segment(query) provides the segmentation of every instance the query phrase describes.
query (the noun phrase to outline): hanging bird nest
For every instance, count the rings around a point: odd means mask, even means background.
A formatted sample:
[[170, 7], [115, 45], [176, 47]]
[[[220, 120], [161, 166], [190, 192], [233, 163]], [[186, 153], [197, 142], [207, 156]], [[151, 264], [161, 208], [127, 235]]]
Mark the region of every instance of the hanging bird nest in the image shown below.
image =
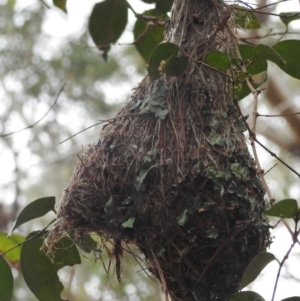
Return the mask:
[[[49, 234], [46, 242], [50, 248], [64, 235], [71, 235], [78, 241], [86, 234], [92, 232], [115, 242], [115, 255], [119, 261], [123, 242], [136, 244], [145, 257], [149, 269], [159, 280], [173, 301], [183, 300], [188, 301], [228, 300], [231, 294], [237, 291], [244, 270], [253, 257], [266, 248], [269, 241], [268, 223], [263, 213], [265, 208], [264, 191], [257, 175], [255, 164], [248, 151], [243, 133], [244, 123], [233, 100], [232, 84], [225, 75], [197, 62], [209, 51], [217, 49], [231, 54], [232, 41], [224, 26], [231, 14], [220, 1], [204, 0], [175, 0], [165, 40], [179, 45], [181, 51], [192, 57], [184, 74], [177, 77], [163, 77], [151, 83], [147, 76], [138, 86], [123, 110], [103, 128], [98, 142], [89, 146], [79, 159], [69, 184], [65, 190], [58, 212], [58, 221], [55, 227]], [[200, 22], [193, 21], [195, 13]]]

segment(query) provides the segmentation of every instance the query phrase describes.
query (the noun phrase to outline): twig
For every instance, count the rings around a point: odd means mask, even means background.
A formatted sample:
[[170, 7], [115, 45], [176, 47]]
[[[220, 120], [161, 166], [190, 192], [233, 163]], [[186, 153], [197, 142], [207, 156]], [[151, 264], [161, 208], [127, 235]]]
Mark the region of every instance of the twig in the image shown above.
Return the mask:
[[262, 6], [257, 7], [259, 8], [257, 8], [253, 10], [264, 9], [266, 8], [280, 3], [290, 1], [288, 0], [281, 0], [276, 2], [275, 2]]
[[141, 33], [139, 35], [131, 44], [132, 45], [136, 44], [139, 41], [149, 32], [153, 25], [154, 24], [148, 23], [147, 24], [145, 30]]
[[257, 117], [283, 117], [290, 116], [299, 115], [300, 113], [300, 112], [294, 112], [296, 113], [281, 114], [273, 114], [273, 115], [271, 114], [267, 115], [269, 114], [265, 115], [257, 113]]
[[256, 14], [262, 14], [271, 16], [275, 16], [280, 17], [281, 15], [279, 14], [272, 13], [268, 12], [260, 11], [257, 10], [261, 8], [253, 9], [249, 9], [241, 7], [235, 7], [236, 10], [242, 11], [251, 12], [255, 11]]
[[255, 142], [257, 143], [263, 148], [273, 157], [274, 157], [285, 166], [300, 178], [300, 174], [294, 169], [286, 163], [281, 159], [273, 152], [270, 150], [259, 141], [258, 141], [256, 137], [255, 138]]
[[[249, 138], [251, 145], [253, 154], [257, 168], [257, 173], [260, 178], [268, 196], [270, 204], [272, 205], [275, 201], [264, 176], [264, 173], [260, 163], [255, 145], [256, 131], [257, 112], [258, 102], [258, 96], [260, 92], [254, 88], [249, 78], [246, 78], [246, 82], [249, 88], [253, 95], [253, 111], [252, 113], [253, 117], [253, 121], [251, 129], [250, 129], [248, 125], [247, 126], [249, 134]], [[235, 37], [231, 29], [226, 25], [227, 30], [229, 33], [233, 42], [236, 54], [238, 58], [241, 62], [241, 66], [242, 70], [245, 74], [247, 74], [247, 70], [239, 50], [238, 45], [235, 39]], [[239, 109], [239, 110], [241, 114], [241, 111], [238, 105], [236, 104]]]
[[101, 121], [99, 122], [94, 124], [80, 131], [64, 140], [59, 143], [61, 144], [73, 138], [83, 132], [84, 132], [89, 129], [105, 122], [107, 121]]
[[71, 299], [71, 288], [73, 281], [75, 273], [75, 267], [72, 267], [70, 274], [68, 287], [67, 290], [67, 296], [66, 296], [68, 300]]
[[147, 242], [149, 247], [152, 254], [153, 259], [156, 265], [156, 268], [159, 275], [160, 281], [162, 285], [163, 291], [164, 291], [165, 301], [169, 301], [169, 298], [167, 286], [164, 275], [156, 256], [155, 255], [152, 248], [151, 247], [147, 239], [146, 240]]
[[109, 119], [103, 120], [99, 120], [99, 122], [92, 125], [84, 129], [69, 137], [61, 142], [59, 143], [61, 144], [69, 140], [83, 132], [93, 127], [103, 123], [111, 123], [117, 120], [118, 119], [126, 118], [130, 117], [141, 116], [143, 114], [150, 114], [147, 112], [143, 113], [135, 114], [128, 114], [120, 116], [117, 116]]
[[[235, 103], [238, 110], [243, 119], [249, 133], [249, 137], [253, 153], [254, 158], [257, 168], [257, 172], [262, 182], [262, 184], [265, 189], [269, 199], [269, 202], [272, 206], [275, 202], [275, 199], [273, 197], [265, 178], [263, 170], [261, 167], [255, 145], [255, 142], [262, 146], [265, 149], [273, 156], [287, 167], [296, 173], [300, 178], [300, 175], [293, 169], [280, 159], [257, 140], [255, 132], [256, 128], [257, 114], [258, 96], [259, 92], [253, 86], [248, 77], [246, 82], [251, 92], [252, 92], [254, 96], [253, 113], [252, 111], [253, 117], [253, 123], [251, 129], [247, 123], [242, 113], [240, 108], [236, 101]], [[238, 46], [236, 42], [235, 37], [231, 29], [226, 25], [225, 25], [233, 41], [237, 57], [239, 58], [242, 63], [241, 65], [243, 72], [247, 73], [246, 67], [242, 59]], [[281, 219], [283, 223], [293, 238], [294, 233], [290, 227], [285, 219]], [[297, 239], [297, 241], [300, 246], [300, 243]]]
[[43, 0], [40, 0], [41, 3], [48, 9], [52, 8]]
[[278, 164], [277, 163], [275, 164], [269, 169], [265, 172], [264, 171], [264, 175], [265, 175], [270, 172], [273, 168], [277, 166]]
[[[283, 164], [290, 169], [291, 169], [297, 174], [299, 174], [290, 167], [283, 161], [262, 144], [258, 141], [256, 137], [255, 138], [255, 142], [259, 144], [261, 146], [266, 150], [279, 161]], [[236, 102], [235, 103], [237, 108], [244, 121], [244, 123], [249, 133], [251, 133], [250, 127], [249, 126], [246, 121], [246, 120], [243, 115], [240, 108]], [[282, 218], [281, 220], [291, 235], [292, 236], [294, 235], [293, 231], [291, 229], [286, 220]], [[274, 198], [272, 202], [270, 200], [270, 202], [272, 206], [275, 202]], [[297, 239], [297, 241], [300, 246], [300, 243]], [[264, 177], [263, 177], [264, 179], [266, 178]]]
[[[258, 35], [247, 37], [238, 37], [239, 40], [245, 43], [249, 43], [256, 46], [257, 45], [249, 42], [247, 41], [249, 40], [258, 39], [262, 39], [267, 38], [273, 36], [281, 35], [286, 34], [300, 35], [300, 33], [298, 32], [278, 32], [276, 33], [268, 33], [264, 35]], [[273, 30], [268, 31], [270, 32]]]
[[[123, 248], [123, 250], [124, 250], [129, 253], [129, 254], [133, 256], [133, 257], [140, 267], [142, 269], [139, 271], [143, 271], [154, 283], [155, 281], [147, 271], [142, 265], [141, 263], [142, 261], [144, 264], [144, 261], [131, 250], [126, 242], [124, 242], [127, 248], [128, 249]], [[141, 262], [140, 261], [141, 259]]]
[[127, 6], [133, 13], [137, 19], [145, 21], [150, 21], [159, 26], [165, 27], [166, 21], [160, 21], [161, 18], [160, 17], [152, 16], [148, 16], [141, 14], [137, 13], [133, 8], [128, 1], [125, 0], [125, 2]]
[[2, 256], [14, 249], [22, 245], [27, 242], [32, 240], [38, 237], [43, 234], [46, 230], [52, 223], [56, 221], [56, 219], [53, 220], [43, 229], [33, 236], [26, 240], [24, 240], [24, 241], [17, 244], [12, 247], [1, 253], [0, 252], [0, 256]]
[[213, 70], [231, 79], [232, 80], [233, 80], [235, 79], [231, 76], [223, 72], [222, 71], [207, 64], [202, 61], [195, 59], [192, 57], [186, 52], [179, 47], [179, 49], [184, 55], [188, 57], [194, 62], [200, 64]]
[[300, 230], [297, 230], [298, 221], [296, 221], [295, 224], [295, 231], [293, 234], [293, 242], [290, 247], [289, 249], [283, 258], [279, 265], [279, 269], [278, 270], [274, 287], [271, 301], [274, 301], [275, 296], [279, 279], [282, 268], [285, 262], [288, 258], [290, 254], [296, 243], [297, 242], [298, 242], [297, 236], [299, 235]]
[[61, 87], [55, 98], [55, 101], [53, 103], [43, 116], [32, 124], [26, 127], [19, 130], [4, 134], [1, 134], [0, 137], [6, 137], [23, 131], [29, 129], [33, 128], [35, 126], [46, 117], [56, 104], [60, 95], [63, 91], [65, 86], [65, 82]]

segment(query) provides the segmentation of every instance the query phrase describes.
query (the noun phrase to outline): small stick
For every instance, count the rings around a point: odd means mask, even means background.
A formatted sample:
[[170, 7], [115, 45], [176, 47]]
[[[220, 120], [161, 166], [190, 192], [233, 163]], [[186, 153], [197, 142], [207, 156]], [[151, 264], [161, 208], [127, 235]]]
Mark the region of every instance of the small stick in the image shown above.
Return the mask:
[[9, 133], [4, 134], [0, 134], [0, 137], [6, 137], [23, 131], [28, 129], [32, 128], [45, 118], [48, 114], [53, 108], [56, 104], [60, 95], [63, 91], [65, 86], [65, 82], [61, 87], [57, 94], [53, 103], [43, 116], [39, 119], [30, 125], [26, 127], [19, 130], [14, 131]]
[[[268, 196], [271, 207], [275, 203], [275, 199], [273, 197], [265, 178], [264, 173], [259, 160], [255, 146], [255, 142], [262, 146], [264, 149], [268, 150], [271, 155], [276, 155], [272, 153], [256, 139], [256, 133], [255, 135], [257, 116], [258, 96], [260, 92], [255, 89], [249, 79], [247, 77], [246, 82], [250, 90], [254, 94], [253, 113], [252, 111], [253, 117], [253, 123], [251, 129], [247, 123], [237, 103], [235, 102], [237, 108], [243, 118], [245, 124], [247, 128], [249, 133], [249, 137], [254, 157], [257, 166], [258, 174], [262, 182], [262, 184], [265, 189]], [[246, 67], [242, 59], [238, 46], [236, 42], [235, 37], [231, 29], [226, 25], [226, 27], [232, 39], [235, 48], [236, 54], [242, 63], [242, 71], [247, 73]], [[288, 224], [286, 220], [282, 218], [281, 220], [291, 235], [294, 238], [294, 233]], [[278, 160], [290, 169], [294, 171], [298, 176], [300, 176], [297, 172], [290, 167], [283, 161]], [[298, 245], [300, 245], [300, 243], [297, 238]]]
[[297, 236], [299, 235], [300, 230], [297, 230], [298, 220], [296, 220], [295, 223], [295, 231], [293, 234], [293, 242], [285, 255], [279, 265], [279, 269], [278, 270], [274, 287], [271, 301], [274, 301], [275, 296], [280, 275], [282, 268], [283, 267], [285, 262], [288, 258], [290, 254], [296, 243], [297, 242], [298, 242]]

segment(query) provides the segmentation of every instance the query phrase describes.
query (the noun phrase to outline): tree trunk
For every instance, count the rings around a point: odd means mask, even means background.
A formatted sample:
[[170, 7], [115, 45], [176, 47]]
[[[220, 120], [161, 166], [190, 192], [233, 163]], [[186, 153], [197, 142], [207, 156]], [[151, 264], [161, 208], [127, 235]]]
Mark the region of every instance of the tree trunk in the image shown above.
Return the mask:
[[[177, 77], [163, 77], [151, 83], [147, 76], [133, 94], [131, 100], [112, 122], [103, 129], [99, 142], [89, 147], [79, 160], [72, 178], [64, 194], [59, 210], [59, 222], [48, 237], [49, 246], [65, 233], [72, 233], [78, 242], [86, 232], [95, 232], [115, 242], [114, 254], [117, 260], [117, 275], [122, 243], [135, 243], [144, 255], [149, 269], [158, 279], [173, 301], [196, 301], [227, 300], [238, 289], [242, 274], [252, 258], [265, 248], [269, 241], [268, 225], [263, 213], [265, 208], [264, 193], [253, 161], [248, 151], [242, 131], [243, 121], [234, 103], [232, 85], [227, 76], [199, 63], [207, 52], [219, 50], [232, 56], [233, 42], [226, 28], [231, 21], [232, 9], [227, 8], [221, 0], [175, 0], [166, 34], [166, 40], [179, 46], [181, 53], [192, 58], [184, 74]], [[166, 116], [159, 115], [160, 110], [167, 112]]]

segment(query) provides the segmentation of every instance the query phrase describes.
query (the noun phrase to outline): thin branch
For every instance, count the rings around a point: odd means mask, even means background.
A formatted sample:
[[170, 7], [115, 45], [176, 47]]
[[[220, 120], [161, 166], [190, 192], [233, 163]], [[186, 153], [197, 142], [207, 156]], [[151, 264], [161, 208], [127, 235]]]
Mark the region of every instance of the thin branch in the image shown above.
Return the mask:
[[125, 43], [119, 43], [116, 45], [120, 46], [123, 46], [134, 45], [142, 39], [150, 30], [153, 26], [154, 24], [151, 22], [147, 22], [147, 24], [145, 30], [141, 33], [139, 35], [133, 42]]
[[22, 245], [27, 242], [32, 240], [38, 237], [43, 234], [50, 225], [56, 221], [56, 219], [53, 220], [43, 229], [37, 233], [33, 236], [26, 240], [24, 240], [24, 241], [17, 244], [12, 247], [1, 253], [0, 252], [0, 256], [2, 256], [14, 249]]
[[[255, 142], [256, 132], [257, 111], [258, 103], [258, 96], [260, 92], [254, 88], [249, 78], [246, 78], [246, 82], [249, 88], [253, 95], [253, 113], [252, 111], [253, 118], [253, 123], [251, 128], [251, 130], [247, 124], [247, 126], [249, 134], [249, 137], [252, 149], [253, 154], [257, 168], [257, 172], [259, 177], [260, 178], [268, 196], [270, 204], [272, 205], [275, 201], [264, 176], [264, 173], [260, 163], [255, 145], [254, 140]], [[238, 58], [240, 58], [242, 71], [246, 74], [247, 74], [247, 70], [240, 53], [238, 45], [235, 39], [235, 36], [231, 29], [227, 26], [226, 25], [227, 30], [229, 33], [234, 44], [235, 51]], [[239, 110], [241, 114], [241, 111], [238, 105], [236, 104], [239, 109]]]
[[296, 35], [300, 35], [300, 33], [298, 32], [283, 32], [269, 33], [273, 31], [271, 29], [268, 34], [262, 35], [258, 35], [247, 37], [239, 37], [238, 39], [242, 42], [253, 45], [257, 45], [253, 43], [248, 41], [249, 40], [260, 39], [264, 39], [273, 36], [281, 35], [285, 34], [287, 35], [291, 34]]
[[131, 44], [133, 45], [137, 43], [139, 41], [149, 32], [153, 25], [154, 24], [152, 24], [148, 22], [146, 27], [144, 31], [138, 35], [138, 36]]
[[300, 178], [300, 174], [294, 169], [289, 165], [286, 163], [281, 159], [273, 152], [270, 150], [259, 141], [258, 141], [256, 137], [254, 139], [256, 143], [257, 143], [263, 148], [272, 156], [274, 157], [285, 166]]
[[[255, 138], [255, 142], [259, 144], [261, 146], [266, 150], [279, 161], [289, 168], [290, 170], [291, 168], [286, 163], [279, 158], [267, 148], [257, 140], [256, 136]], [[249, 126], [247, 123], [245, 118], [242, 113], [240, 108], [236, 102], [235, 103], [237, 108], [241, 116], [243, 117], [244, 123], [250, 135], [251, 131]], [[294, 233], [288, 224], [286, 220], [282, 218], [281, 220], [293, 238]], [[270, 200], [269, 200], [271, 205], [272, 205], [276, 202], [274, 201], [276, 200], [272, 199]], [[300, 243], [297, 239], [297, 241], [300, 246]], [[264, 175], [263, 173], [263, 169], [262, 171], [262, 175]], [[263, 185], [265, 184], [262, 181]], [[256, 150], [255, 148], [255, 152], [256, 154]], [[296, 174], [299, 174], [296, 172], [295, 170]], [[265, 179], [265, 177], [262, 178]], [[265, 186], [264, 187], [265, 189]]]
[[277, 166], [278, 164], [277, 163], [275, 164], [269, 169], [265, 172], [264, 171], [264, 175], [265, 175], [270, 172], [273, 168]]
[[249, 9], [241, 7], [237, 7], [234, 9], [241, 11], [251, 12], [255, 11], [256, 14], [262, 14], [271, 16], [275, 16], [280, 17], [281, 15], [279, 14], [272, 13], [268, 12], [260, 11], [257, 10], [261, 8], [253, 9]]
[[[253, 117], [253, 122], [251, 130], [245, 119], [236, 101], [235, 103], [237, 108], [240, 114], [243, 118], [245, 124], [249, 133], [249, 137], [252, 149], [255, 162], [257, 166], [257, 172], [262, 182], [262, 184], [265, 189], [269, 199], [270, 204], [272, 205], [275, 203], [275, 199], [273, 197], [265, 178], [263, 170], [261, 167], [255, 145], [255, 142], [262, 146], [264, 149], [268, 150], [271, 155], [276, 156], [277, 159], [290, 169], [292, 168], [285, 163], [285, 162], [278, 158], [275, 154], [271, 152], [263, 145], [257, 140], [255, 132], [256, 128], [257, 113], [258, 97], [259, 91], [255, 89], [249, 79], [247, 77], [246, 82], [251, 92], [252, 92], [254, 96], [253, 113], [252, 111]], [[241, 67], [242, 67], [243, 72], [247, 72], [245, 64], [243, 62], [237, 43], [236, 43], [234, 34], [229, 27], [225, 25], [233, 41], [237, 57], [239, 58], [242, 63]], [[281, 219], [283, 223], [293, 238], [294, 233], [290, 227], [285, 219]], [[300, 176], [297, 172], [293, 170], [296, 174]], [[300, 243], [297, 239], [297, 241], [300, 246]]]
[[231, 79], [232, 80], [233, 80], [235, 79], [231, 76], [223, 72], [222, 71], [207, 64], [202, 61], [195, 59], [192, 57], [186, 52], [179, 47], [179, 49], [184, 55], [188, 57], [194, 62], [198, 64], [200, 64], [223, 75]]
[[43, 0], [40, 0], [41, 3], [48, 9], [52, 8]]
[[300, 113], [300, 112], [294, 112], [296, 113], [281, 114], [275, 114], [265, 115], [257, 113], [257, 117], [283, 117], [290, 116], [299, 115]]
[[266, 8], [280, 3], [290, 1], [288, 0], [282, 0], [272, 3], [262, 6], [260, 6], [254, 10], [261, 9], [265, 9]]
[[123, 248], [123, 250], [127, 251], [130, 255], [132, 255], [135, 260], [138, 264], [140, 267], [142, 272], [143, 271], [154, 283], [155, 281], [147, 271], [146, 268], [143, 267], [141, 263], [142, 261], [145, 265], [145, 262], [131, 250], [126, 242], [123, 243], [126, 245], [127, 249]]
[[274, 301], [275, 296], [279, 279], [282, 268], [285, 262], [288, 258], [297, 241], [297, 237], [299, 234], [299, 229], [297, 232], [297, 226], [298, 222], [296, 220], [295, 225], [295, 231], [293, 235], [293, 242], [290, 247], [289, 249], [280, 263], [276, 278], [275, 284], [274, 287], [271, 301]]
[[103, 123], [107, 121], [101, 121], [99, 122], [94, 124], [80, 131], [64, 140], [59, 143], [61, 144], [69, 140], [82, 133], [86, 131], [91, 128]]
[[69, 137], [61, 142], [59, 143], [61, 144], [71, 139], [85, 131], [91, 128], [104, 123], [111, 123], [117, 120], [118, 119], [126, 118], [128, 117], [141, 116], [141, 114], [149, 114], [147, 113], [142, 113], [140, 114], [129, 114], [121, 116], [117, 116], [109, 119], [103, 120], [99, 120], [99, 122], [92, 125], [84, 129]]
[[53, 103], [43, 116], [39, 119], [30, 125], [26, 127], [19, 130], [4, 134], [0, 134], [0, 137], [6, 137], [14, 134], [19, 133], [25, 130], [33, 128], [35, 126], [46, 117], [56, 104], [60, 95], [63, 91], [65, 86], [65, 82], [61, 87], [55, 98], [55, 101]]
[[128, 1], [125, 0], [125, 2], [128, 8], [132, 11], [134, 15], [137, 19], [145, 21], [152, 22], [157, 25], [160, 26], [164, 27], [166, 23], [166, 21], [161, 21], [161, 18], [156, 16], [149, 16], [137, 13], [133, 8]]
[[69, 281], [67, 291], [67, 295], [66, 297], [69, 301], [71, 298], [71, 287], [74, 279], [75, 271], [75, 267], [73, 266], [70, 273], [69, 274]]

